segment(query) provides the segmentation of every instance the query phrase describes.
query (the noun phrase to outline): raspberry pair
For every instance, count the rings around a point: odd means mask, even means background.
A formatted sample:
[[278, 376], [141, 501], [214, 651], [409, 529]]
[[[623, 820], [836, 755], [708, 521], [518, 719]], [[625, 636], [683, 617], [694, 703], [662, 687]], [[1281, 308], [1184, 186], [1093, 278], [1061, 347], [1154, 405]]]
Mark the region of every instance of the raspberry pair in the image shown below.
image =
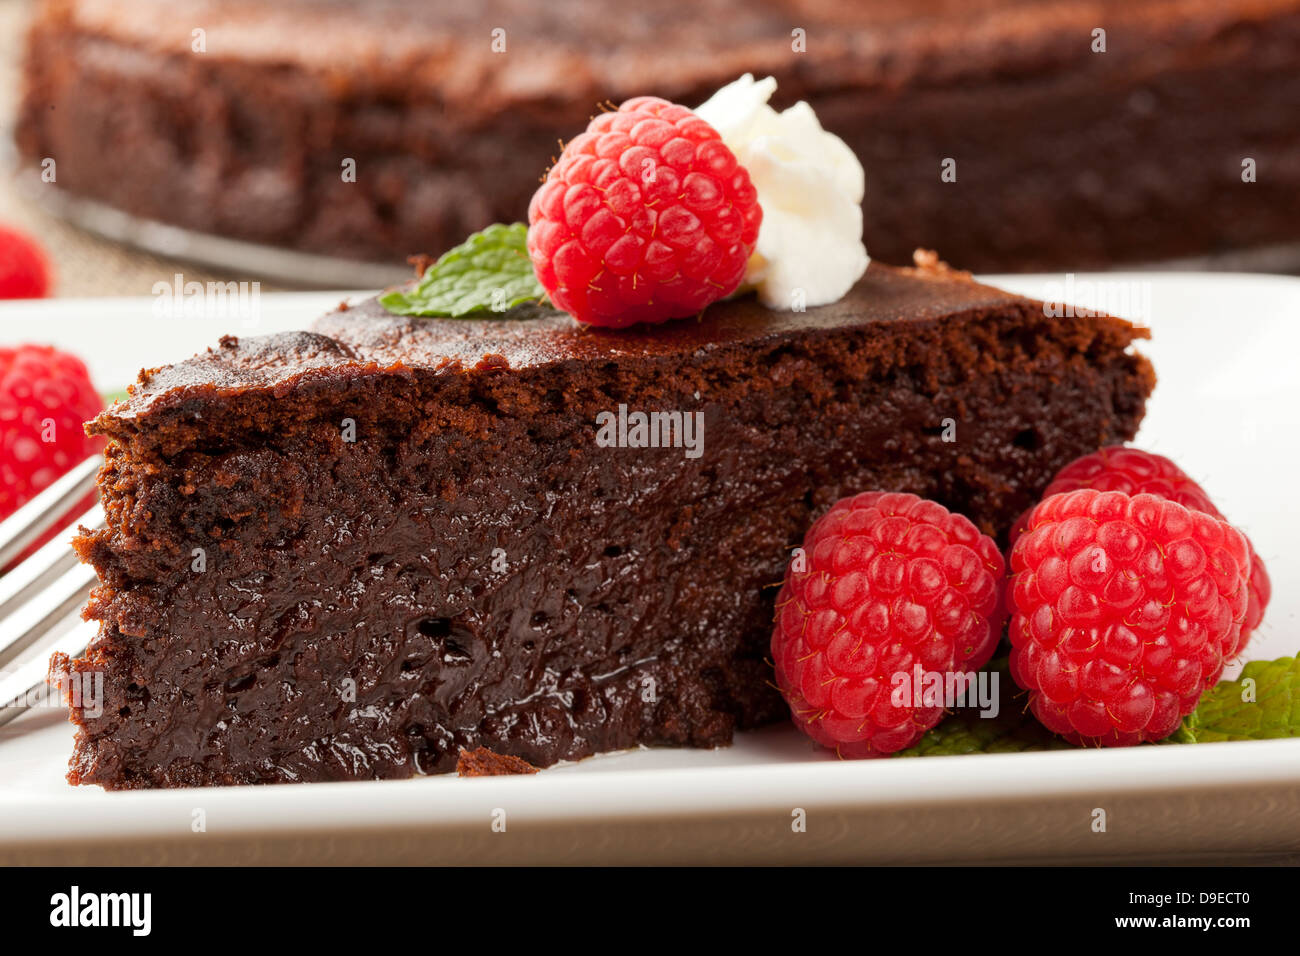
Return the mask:
[[1159, 740], [1173, 733], [1257, 627], [1270, 593], [1267, 573], [1245, 537], [1224, 520], [1201, 489], [1169, 460], [1132, 449], [1105, 449], [1063, 468], [1039, 505], [1021, 519], [1011, 555], [1011, 578], [994, 542], [961, 516], [912, 495], [871, 492], [842, 500], [812, 526], [779, 594], [772, 649], [778, 683], [798, 725], [815, 740], [847, 757], [884, 755], [914, 745], [953, 703], [893, 692], [914, 689], [911, 674], [932, 673], [948, 678], [980, 668], [990, 659], [1010, 610], [1011, 671], [1040, 723], [1076, 744], [1123, 745]]

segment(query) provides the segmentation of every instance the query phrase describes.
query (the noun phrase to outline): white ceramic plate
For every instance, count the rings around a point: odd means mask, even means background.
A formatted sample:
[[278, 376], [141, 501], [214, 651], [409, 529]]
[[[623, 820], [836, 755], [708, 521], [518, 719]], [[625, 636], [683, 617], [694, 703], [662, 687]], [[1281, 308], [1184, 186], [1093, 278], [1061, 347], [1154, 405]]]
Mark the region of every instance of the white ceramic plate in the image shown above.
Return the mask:
[[[640, 751], [604, 756], [520, 778], [421, 778], [408, 781], [125, 793], [70, 787], [62, 780], [73, 734], [60, 712], [30, 712], [0, 730], [0, 862], [858, 862], [1274, 859], [1300, 857], [1300, 740], [843, 763], [815, 750], [788, 726], [741, 735], [732, 748], [714, 751]], [[1300, 406], [1300, 278], [1114, 272], [1094, 277], [1036, 276], [994, 277], [988, 281], [1027, 294], [1140, 313], [1155, 338], [1143, 347], [1161, 378], [1139, 439], [1140, 446], [1169, 455], [1206, 486], [1224, 512], [1249, 533], [1273, 574], [1274, 600], [1249, 655], [1268, 659], [1299, 651], [1300, 557], [1286, 545], [1300, 537], [1294, 486], [1300, 458], [1294, 434]], [[213, 344], [221, 333], [251, 334], [303, 326], [348, 293], [261, 295], [257, 319], [156, 317], [151, 299], [59, 301], [0, 304], [0, 344], [34, 339], [66, 346], [85, 356], [104, 391], [119, 391], [140, 366], [161, 364]]]

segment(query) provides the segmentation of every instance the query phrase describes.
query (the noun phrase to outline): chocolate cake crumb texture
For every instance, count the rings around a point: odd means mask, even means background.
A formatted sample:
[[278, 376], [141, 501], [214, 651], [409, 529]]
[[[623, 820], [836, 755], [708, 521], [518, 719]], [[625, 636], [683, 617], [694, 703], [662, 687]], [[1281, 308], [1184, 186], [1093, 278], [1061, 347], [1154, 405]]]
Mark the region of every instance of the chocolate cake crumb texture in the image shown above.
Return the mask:
[[461, 750], [458, 758], [456, 770], [458, 777], [468, 777], [535, 774], [540, 770], [520, 758], [495, 753], [483, 746], [471, 751]]
[[[323, 317], [310, 332], [231, 338], [183, 363], [143, 372], [134, 390], [89, 426], [109, 440], [100, 483], [108, 526], [80, 534], [75, 547], [101, 578], [86, 612], [101, 628], [86, 653], [61, 668], [104, 673], [104, 712], [72, 711], [78, 732], [68, 779], [111, 789], [402, 777], [455, 770], [464, 751], [488, 750], [538, 767], [638, 745], [722, 746], [738, 731], [785, 717], [767, 659], [775, 584], [808, 525], [836, 499], [864, 489], [905, 490], [940, 501], [991, 533], [1004, 532], [1065, 462], [1135, 434], [1155, 377], [1131, 345], [1147, 333], [1111, 316], [1048, 318], [1043, 304], [981, 285], [932, 263], [904, 270], [876, 264], [843, 301], [799, 313], [769, 311], [747, 297], [711, 305], [700, 319], [622, 331], [580, 328], [570, 317], [533, 304], [494, 320], [409, 319], [388, 314], [372, 300]], [[596, 416], [621, 408], [702, 415], [702, 455], [693, 459], [680, 447], [600, 447]]]

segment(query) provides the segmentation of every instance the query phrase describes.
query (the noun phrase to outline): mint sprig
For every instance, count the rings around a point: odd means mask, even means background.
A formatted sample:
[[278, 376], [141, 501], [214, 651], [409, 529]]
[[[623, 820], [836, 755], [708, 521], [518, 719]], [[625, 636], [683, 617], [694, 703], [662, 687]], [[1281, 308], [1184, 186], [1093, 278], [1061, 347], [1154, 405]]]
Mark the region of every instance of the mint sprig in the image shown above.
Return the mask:
[[456, 318], [488, 312], [503, 313], [528, 301], [545, 301], [545, 292], [536, 279], [526, 247], [526, 226], [521, 223], [492, 225], [472, 236], [440, 257], [413, 288], [390, 290], [379, 297], [380, 304], [390, 312], [401, 315]]
[[1238, 680], [1220, 682], [1204, 694], [1196, 710], [1185, 720], [1182, 730], [1187, 742], [1213, 742], [1286, 738], [1300, 736], [1300, 658], [1288, 657], [1270, 661], [1251, 661], [1245, 665]]
[[951, 714], [929, 731], [912, 747], [899, 752], [897, 756], [907, 757], [985, 753], [1009, 753], [1070, 748], [1069, 744], [1054, 735], [1039, 723], [1025, 707], [1025, 699], [1010, 676], [1008, 659], [1002, 658], [990, 663], [987, 670], [998, 674], [999, 708], [997, 717], [981, 717], [977, 709], [965, 708]]
[[[1162, 745], [1300, 737], [1300, 658], [1288, 657], [1270, 661], [1253, 661], [1246, 664], [1239, 679], [1220, 682], [1204, 694], [1197, 708]], [[989, 665], [990, 670], [999, 672], [1000, 706], [997, 718], [982, 718], [975, 709], [963, 709], [947, 716], [915, 745], [895, 755], [906, 757], [1073, 749], [1070, 745], [1044, 728], [1025, 707], [1025, 695], [1012, 683], [1005, 658]]]

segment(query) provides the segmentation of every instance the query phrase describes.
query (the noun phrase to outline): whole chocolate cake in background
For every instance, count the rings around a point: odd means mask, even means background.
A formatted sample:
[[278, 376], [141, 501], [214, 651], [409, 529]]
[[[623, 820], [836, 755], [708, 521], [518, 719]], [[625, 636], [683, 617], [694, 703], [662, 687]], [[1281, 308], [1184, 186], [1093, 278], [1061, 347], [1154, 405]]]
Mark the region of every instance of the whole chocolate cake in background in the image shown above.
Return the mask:
[[[778, 77], [781, 105], [806, 98], [829, 129], [843, 137], [866, 167], [865, 242], [874, 259], [903, 264], [917, 245], [935, 246], [955, 265], [981, 271], [1091, 268], [1282, 246], [1300, 239], [1300, 0], [962, 0], [920, 3], [747, 0], [680, 0], [610, 7], [574, 0], [475, 3], [281, 1], [49, 0], [38, 7], [30, 34], [17, 142], [27, 163], [56, 158], [59, 188], [142, 217], [204, 232], [336, 256], [400, 263], [412, 251], [439, 252], [490, 221], [515, 219], [537, 185], [538, 157], [558, 154], [557, 138], [582, 127], [600, 102], [651, 92], [691, 105], [745, 70]], [[355, 182], [343, 175], [347, 160], [355, 161]]]

